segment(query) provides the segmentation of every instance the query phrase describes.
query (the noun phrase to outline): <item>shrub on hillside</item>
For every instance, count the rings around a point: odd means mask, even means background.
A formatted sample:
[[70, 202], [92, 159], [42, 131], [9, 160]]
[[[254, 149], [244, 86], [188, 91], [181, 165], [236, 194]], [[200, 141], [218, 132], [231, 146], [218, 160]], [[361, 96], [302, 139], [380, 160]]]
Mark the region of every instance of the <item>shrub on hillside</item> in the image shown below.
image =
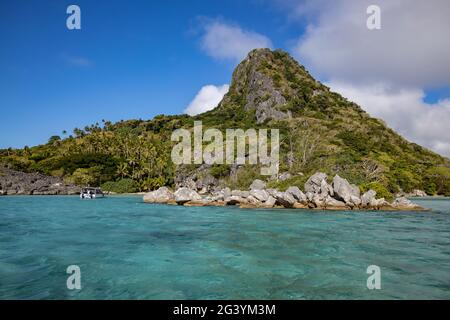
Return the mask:
[[392, 193], [383, 185], [377, 182], [370, 182], [372, 183], [367, 183], [360, 185], [361, 192], [364, 193], [371, 189], [375, 191], [376, 191], [377, 195], [376, 196], [377, 199], [382, 198], [384, 198], [389, 201], [392, 201], [394, 197]]
[[450, 168], [443, 166], [436, 166], [438, 167], [433, 167], [427, 170], [425, 175], [424, 182], [425, 187], [428, 194], [432, 193], [434, 191], [435, 194], [450, 196]]
[[101, 187], [103, 191], [108, 191], [118, 193], [133, 193], [138, 191], [138, 187], [136, 182], [134, 180], [130, 179], [126, 178], [128, 179], [121, 179], [117, 181], [111, 181], [104, 183]]
[[64, 180], [67, 183], [74, 184], [80, 186], [96, 186], [97, 183], [99, 178], [99, 170], [95, 167], [87, 169], [88, 168], [79, 168], [74, 171], [72, 175], [66, 177]]

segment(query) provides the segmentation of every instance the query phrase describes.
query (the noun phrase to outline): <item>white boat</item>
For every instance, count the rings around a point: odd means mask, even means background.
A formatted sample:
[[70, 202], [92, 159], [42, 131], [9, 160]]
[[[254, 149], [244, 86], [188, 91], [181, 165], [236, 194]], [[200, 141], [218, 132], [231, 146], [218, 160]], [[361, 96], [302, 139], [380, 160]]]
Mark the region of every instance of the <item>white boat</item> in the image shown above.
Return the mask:
[[102, 190], [100, 188], [84, 187], [86, 188], [82, 188], [82, 190], [80, 194], [80, 198], [83, 199], [92, 199], [101, 198], [105, 196]]

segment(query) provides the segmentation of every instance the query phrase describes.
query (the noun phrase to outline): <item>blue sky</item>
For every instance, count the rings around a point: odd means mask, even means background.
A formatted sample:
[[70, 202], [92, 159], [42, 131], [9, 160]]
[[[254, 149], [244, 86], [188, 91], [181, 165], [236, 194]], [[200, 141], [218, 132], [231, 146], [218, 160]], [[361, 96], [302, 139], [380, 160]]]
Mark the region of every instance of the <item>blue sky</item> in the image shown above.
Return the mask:
[[[340, 89], [359, 102], [360, 94], [364, 93], [363, 101], [373, 99], [373, 93], [355, 85], [361, 81], [359, 74], [341, 78], [333, 65], [324, 68], [311, 57], [318, 55], [314, 47], [320, 39], [323, 20], [330, 8], [322, 2], [312, 9], [309, 1], [272, 0], [181, 1], [73, 1], [49, 0], [45, 1], [5, 0], [0, 2], [0, 148], [30, 146], [46, 142], [49, 136], [97, 122], [103, 119], [114, 121], [137, 118], [149, 119], [158, 114], [181, 114], [206, 85], [221, 86], [230, 83], [232, 71], [243, 54], [224, 54], [224, 45], [236, 51], [249, 49], [249, 43], [264, 44], [287, 50], [310, 69], [314, 75], [334, 88]], [[381, 94], [390, 98], [402, 90], [415, 97], [422, 92], [419, 103], [433, 106], [450, 97], [448, 81], [437, 75], [420, 83], [410, 83], [387, 73], [385, 78], [370, 79], [383, 84]], [[66, 9], [71, 3], [81, 7], [81, 30], [67, 30], [66, 25]], [[216, 26], [229, 33], [216, 35]], [[306, 32], [306, 26], [314, 26], [316, 32]], [[378, 117], [385, 115], [367, 108]], [[360, 90], [355, 94], [349, 87]], [[394, 122], [392, 126], [401, 131]], [[323, 62], [331, 59], [325, 56]]]

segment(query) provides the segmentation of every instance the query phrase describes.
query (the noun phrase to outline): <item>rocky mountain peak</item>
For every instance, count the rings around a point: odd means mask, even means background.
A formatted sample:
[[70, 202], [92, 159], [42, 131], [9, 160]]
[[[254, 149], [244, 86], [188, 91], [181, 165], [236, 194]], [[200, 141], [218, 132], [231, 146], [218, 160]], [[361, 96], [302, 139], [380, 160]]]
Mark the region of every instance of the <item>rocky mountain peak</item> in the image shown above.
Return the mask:
[[328, 89], [312, 78], [306, 70], [287, 53], [281, 50], [272, 50], [265, 48], [252, 50], [248, 55], [236, 68], [233, 74], [229, 92], [224, 98], [219, 107], [234, 105], [242, 107], [247, 111], [254, 110], [257, 123], [261, 123], [271, 119], [279, 120], [291, 117], [292, 112], [305, 106], [312, 97]]

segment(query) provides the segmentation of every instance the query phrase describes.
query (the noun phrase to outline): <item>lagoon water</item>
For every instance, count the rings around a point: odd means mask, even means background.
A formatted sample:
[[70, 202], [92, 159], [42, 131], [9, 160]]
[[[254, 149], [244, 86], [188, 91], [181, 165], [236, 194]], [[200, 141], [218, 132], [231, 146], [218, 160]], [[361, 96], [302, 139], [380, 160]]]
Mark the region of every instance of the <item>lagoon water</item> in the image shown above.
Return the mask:
[[[432, 212], [410, 213], [301, 211], [297, 210], [248, 210], [231, 207], [194, 208], [144, 204], [139, 196], [114, 196], [96, 200], [82, 200], [73, 196], [16, 196], [0, 198], [0, 299], [450, 299], [450, 199], [415, 200], [421, 205], [432, 208]], [[78, 265], [81, 269], [81, 290], [69, 291], [66, 286], [68, 265]], [[368, 290], [366, 269], [370, 264], [381, 267], [381, 290]]]

